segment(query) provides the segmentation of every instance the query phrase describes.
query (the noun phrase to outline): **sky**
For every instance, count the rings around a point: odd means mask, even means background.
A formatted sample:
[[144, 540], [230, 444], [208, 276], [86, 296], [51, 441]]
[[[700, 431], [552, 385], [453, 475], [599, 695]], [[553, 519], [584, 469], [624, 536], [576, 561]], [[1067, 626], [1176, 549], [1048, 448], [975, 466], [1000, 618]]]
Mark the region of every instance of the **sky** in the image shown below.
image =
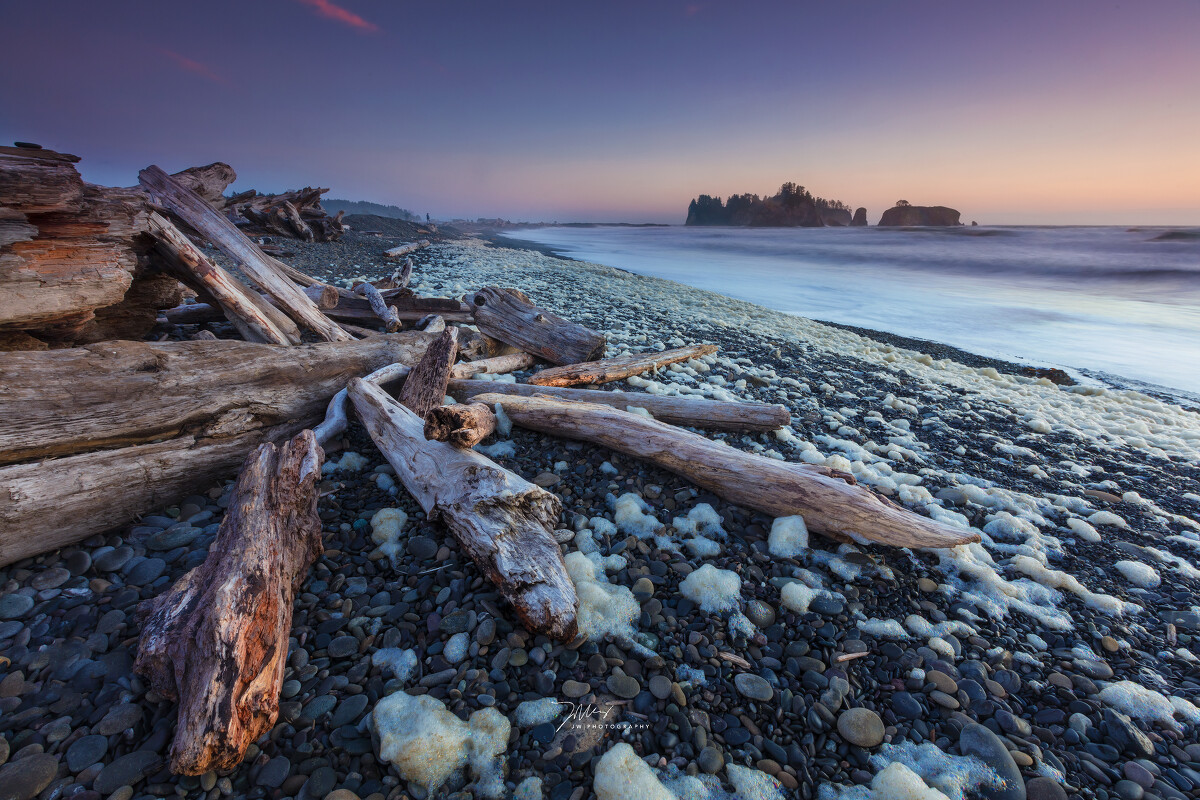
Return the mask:
[[796, 181], [817, 195], [867, 207], [872, 222], [897, 200], [952, 206], [980, 224], [1200, 224], [1200, 4], [1197, 0], [948, 2], [885, 0], [704, 2], [700, 0], [509, 2], [505, 0], [211, 0], [195, 3], [130, 0], [0, 0], [0, 142], [31, 141], [80, 156], [85, 179], [107, 185], [133, 185], [139, 169], [153, 162], [170, 171], [220, 160], [235, 166], [238, 190], [281, 191], [307, 185], [330, 186], [330, 196], [395, 204], [435, 218], [503, 217], [514, 220], [682, 223], [690, 197], [748, 192], [772, 195], [783, 181]]

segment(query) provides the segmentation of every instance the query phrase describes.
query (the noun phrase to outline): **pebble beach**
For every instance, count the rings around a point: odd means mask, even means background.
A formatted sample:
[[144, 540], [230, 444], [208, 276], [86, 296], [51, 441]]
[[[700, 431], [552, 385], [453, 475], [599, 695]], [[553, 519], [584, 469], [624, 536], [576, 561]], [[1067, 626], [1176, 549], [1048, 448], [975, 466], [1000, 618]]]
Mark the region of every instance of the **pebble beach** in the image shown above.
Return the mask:
[[[328, 447], [320, 511], [326, 545], [297, 598], [279, 721], [237, 768], [224, 775], [174, 776], [165, 767], [176, 711], [131, 672], [142, 619], [138, 607], [206, 558], [228, 504], [233, 477], [122, 529], [0, 569], [0, 799], [270, 798], [270, 800], [424, 800], [426, 797], [847, 799], [878, 797], [1175, 800], [1200, 796], [1200, 413], [1129, 390], [1060, 384], [934, 345], [917, 349], [663, 280], [474, 239], [444, 240], [416, 254], [412, 287], [422, 296], [457, 297], [485, 285], [518, 287], [541, 306], [608, 336], [609, 356], [705, 343], [719, 352], [600, 388], [787, 405], [791, 425], [759, 435], [705, 432], [732, 447], [851, 472], [857, 480], [915, 512], [973, 530], [983, 538], [975, 545], [923, 553], [806, 535], [802, 522], [781, 521], [727, 503], [685, 480], [612, 451], [504, 426], [480, 447], [494, 461], [558, 495], [564, 502], [557, 534], [577, 586], [587, 582], [590, 635], [566, 644], [527, 634], [441, 524], [429, 522], [355, 423], [339, 447]], [[386, 276], [395, 267], [380, 254], [402, 240], [351, 232], [334, 244], [286, 243], [299, 270], [334, 284]], [[393, 695], [439, 720], [443, 709], [472, 730], [504, 719], [485, 758], [410, 741], [376, 707]], [[448, 718], [425, 732], [457, 731]]]

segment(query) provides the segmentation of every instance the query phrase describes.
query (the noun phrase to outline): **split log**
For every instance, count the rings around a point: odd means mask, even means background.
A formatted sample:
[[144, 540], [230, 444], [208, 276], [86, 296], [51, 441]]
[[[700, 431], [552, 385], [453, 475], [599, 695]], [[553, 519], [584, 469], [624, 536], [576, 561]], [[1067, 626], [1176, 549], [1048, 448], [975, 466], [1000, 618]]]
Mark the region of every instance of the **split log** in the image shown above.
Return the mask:
[[[236, 341], [148, 343], [142, 342], [105, 342], [79, 348], [34, 352], [0, 353], [0, 384], [5, 387], [5, 414], [0, 415], [0, 464], [65, 455], [103, 448], [124, 447], [188, 433], [201, 437], [225, 437], [294, 420], [317, 421], [331, 396], [351, 378], [396, 362], [416, 364], [434, 336], [415, 332], [361, 341], [316, 344], [285, 348]], [[53, 462], [47, 462], [47, 481], [53, 481]]]
[[261, 252], [258, 247], [231, 223], [194, 193], [186, 189], [155, 165], [140, 171], [139, 178], [142, 185], [157, 201], [214, 244], [238, 263], [243, 272], [273, 299], [277, 305], [298, 323], [311, 330], [326, 341], [348, 341], [352, 337], [323, 315], [311, 300], [286, 276], [275, 266], [274, 259]]
[[149, 612], [141, 633], [135, 669], [158, 694], [177, 703], [177, 719], [171, 751], [170, 770], [177, 774], [200, 775], [210, 770], [230, 770], [242, 763], [249, 745], [272, 728], [277, 720], [295, 598], [312, 564], [323, 552], [321, 522], [316, 511], [323, 454], [311, 431], [304, 431], [280, 447], [263, 443], [246, 459], [233, 490], [230, 505], [207, 560], [181, 577], [168, 592], [147, 602]]
[[392, 332], [397, 330], [402, 326], [397, 311], [394, 307], [389, 307], [378, 289], [368, 283], [359, 283], [352, 289], [355, 293], [367, 299], [371, 307], [372, 312], [379, 318], [387, 332]]
[[553, 314], [534, 305], [526, 295], [518, 290], [487, 287], [470, 296], [476, 326], [484, 333], [554, 364], [563, 365], [595, 360], [604, 356], [605, 338], [602, 334]]
[[705, 344], [688, 346], [659, 352], [634, 354], [548, 369], [531, 376], [528, 382], [540, 386], [566, 387], [583, 384], [602, 384], [630, 377], [671, 364], [715, 353], [718, 348], [714, 345]]
[[[328, 189], [307, 187], [303, 189], [272, 195], [260, 195], [254, 192], [244, 192], [226, 201], [226, 208], [235, 214], [235, 224], [243, 224], [247, 227], [289, 238], [296, 238], [308, 241], [336, 241], [346, 229], [342, 224], [342, 213], [331, 218], [320, 204], [320, 198]], [[237, 214], [245, 219], [246, 223], [237, 222]]]
[[477, 444], [494, 432], [497, 420], [495, 414], [488, 406], [476, 403], [440, 406], [431, 410], [425, 421], [424, 434], [426, 439], [449, 443], [461, 448], [470, 448]]
[[516, 353], [470, 362], [455, 364], [452, 370], [452, 378], [459, 380], [467, 379], [479, 374], [505, 374], [532, 368], [536, 363], [536, 359], [528, 353]]
[[457, 328], [450, 328], [437, 335], [407, 378], [398, 397], [399, 402], [410, 409], [423, 420], [431, 410], [442, 405], [446, 395], [446, 388], [451, 376], [451, 367], [456, 359], [457, 349]]
[[383, 255], [388, 258], [397, 258], [408, 255], [432, 244], [429, 240], [419, 240], [419, 241], [402, 245], [386, 250]]
[[222, 268], [212, 262], [185, 236], [166, 219], [157, 213], [151, 213], [148, 223], [150, 231], [155, 238], [155, 248], [161, 259], [163, 267], [181, 281], [215, 299], [224, 314], [246, 341], [287, 346], [300, 343], [299, 331], [291, 320], [281, 314], [272, 314], [259, 307], [265, 305], [257, 295]]
[[[545, 396], [554, 399], [602, 404], [621, 410], [643, 407], [657, 420], [670, 424], [712, 430], [739, 431], [774, 431], [791, 423], [791, 415], [787, 408], [781, 405], [747, 402], [724, 402], [692, 398], [651, 395], [647, 393], [544, 387], [479, 380], [451, 380], [447, 394], [460, 402], [469, 402], [478, 394], [493, 393], [521, 396]], [[468, 365], [458, 364], [455, 369]]]
[[475, 451], [424, 439], [424, 420], [391, 399], [383, 389], [356, 378], [348, 388], [349, 396], [367, 431], [411, 495], [417, 500], [430, 520], [443, 519], [458, 543], [513, 607], [528, 630], [562, 641], [573, 639], [577, 633], [577, 596], [553, 534], [561, 512], [561, 501], [556, 496], [506, 470]]
[[677, 474], [731, 502], [777, 517], [801, 514], [810, 530], [840, 538], [857, 536], [888, 545], [912, 548], [945, 548], [979, 540], [979, 536], [910, 512], [861, 486], [853, 485], [811, 465], [785, 462], [751, 454], [670, 425], [599, 404], [485, 393], [475, 396], [475, 402], [500, 405], [515, 424], [544, 433], [594, 443], [649, 462]]

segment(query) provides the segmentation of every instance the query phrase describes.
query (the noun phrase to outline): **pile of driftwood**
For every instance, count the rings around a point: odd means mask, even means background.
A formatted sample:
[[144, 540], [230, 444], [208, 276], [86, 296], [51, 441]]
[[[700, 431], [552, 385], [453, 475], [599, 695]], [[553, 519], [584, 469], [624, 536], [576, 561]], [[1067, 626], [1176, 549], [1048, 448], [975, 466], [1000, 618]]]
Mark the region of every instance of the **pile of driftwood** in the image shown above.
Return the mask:
[[[903, 547], [952, 547], [974, 537], [902, 509], [836, 471], [752, 455], [684, 428], [769, 432], [790, 422], [786, 407], [577, 388], [602, 384], [715, 352], [710, 344], [606, 359], [604, 335], [541, 308], [516, 288], [483, 287], [462, 299], [419, 297], [408, 289], [412, 258], [386, 279], [347, 290], [326, 285], [263, 252], [215, 203], [227, 174], [209, 167], [170, 175], [153, 166], [142, 171], [138, 189], [105, 189], [82, 184], [67, 155], [4, 151], [0, 164], [0, 283], [22, 293], [23, 303], [0, 306], [0, 329], [29, 339], [27, 351], [0, 352], [0, 376], [8, 401], [0, 429], [0, 565], [71, 543], [162, 506], [243, 465], [210, 557], [148, 607], [136, 667], [159, 693], [180, 703], [171, 768], [187, 775], [233, 767], [276, 719], [294, 596], [323, 547], [316, 503], [325, 447], [340, 443], [353, 413], [430, 520], [440, 520], [529, 630], [565, 641], [577, 636], [577, 597], [553, 533], [563, 515], [560, 499], [471, 449], [495, 430], [497, 407], [522, 428], [600, 445], [651, 462], [740, 505], [776, 516], [803, 514], [810, 530], [843, 540], [852, 536]], [[188, 326], [219, 319], [231, 322], [241, 339], [178, 340]], [[532, 370], [546, 362], [525, 384], [478, 380], [476, 375]], [[131, 337], [110, 334], [125, 313], [142, 315]], [[224, 252], [240, 274], [224, 269], [204, 254], [204, 242]], [[157, 323], [177, 340], [141, 342]], [[160, 317], [142, 318], [155, 299], [171, 299]], [[201, 302], [179, 305], [184, 286]], [[130, 297], [139, 281], [159, 288]]]

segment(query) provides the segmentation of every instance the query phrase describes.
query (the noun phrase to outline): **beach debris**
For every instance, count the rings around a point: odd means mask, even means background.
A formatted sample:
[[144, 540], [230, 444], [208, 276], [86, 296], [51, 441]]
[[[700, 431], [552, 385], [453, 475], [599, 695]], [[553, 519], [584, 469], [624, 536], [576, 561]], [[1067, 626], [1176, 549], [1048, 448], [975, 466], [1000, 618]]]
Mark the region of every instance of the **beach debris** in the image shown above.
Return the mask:
[[380, 387], [356, 378], [348, 385], [349, 398], [373, 441], [395, 471], [398, 479], [421, 506], [429, 519], [442, 519], [462, 548], [515, 609], [523, 624], [531, 631], [559, 640], [571, 640], [576, 634], [577, 597], [553, 534], [562, 508], [559, 498], [492, 462], [477, 451], [424, 439], [424, 420], [392, 398]]
[[179, 704], [169, 769], [178, 774], [200, 775], [210, 770], [232, 769], [242, 762], [250, 744], [271, 729], [277, 720], [295, 598], [310, 568], [323, 551], [321, 523], [316, 510], [323, 453], [311, 431], [303, 431], [279, 447], [265, 442], [247, 457], [236, 483], [230, 505], [208, 559], [176, 581], [170, 590], [147, 602], [149, 614], [141, 632], [135, 671], [146, 678], [157, 693]]
[[604, 384], [660, 368], [667, 365], [716, 353], [718, 348], [714, 345], [700, 344], [656, 352], [640, 353], [547, 369], [530, 377], [528, 383], [543, 386], [566, 387], [584, 384]]
[[71, 543], [132, 520], [234, 470], [250, 450], [265, 441], [279, 441], [318, 421], [329, 400], [351, 378], [396, 362], [415, 364], [433, 338], [428, 334], [412, 332], [359, 341], [281, 347], [236, 341], [108, 342], [70, 349], [0, 353], [0, 384], [5, 385], [6, 412], [0, 424], [0, 471], [0, 566]]
[[496, 415], [487, 405], [476, 404], [457, 404], [437, 407], [431, 410], [425, 419], [424, 435], [427, 439], [450, 443], [461, 448], [471, 448], [493, 433], [496, 428]]
[[[455, 365], [452, 371], [454, 379], [467, 379], [479, 374], [503, 374], [530, 369], [536, 364], [536, 360], [532, 355], [522, 352], [518, 352]], [[478, 381], [490, 385], [494, 384], [489, 381]]]
[[582, 325], [570, 321], [538, 307], [521, 290], [510, 288], [485, 287], [463, 298], [473, 308], [474, 322], [481, 332], [556, 365], [566, 365], [603, 358], [606, 344], [605, 336]]
[[[324, 447], [331, 441], [345, 432], [348, 426], [348, 390], [343, 388], [334, 395], [327, 408], [325, 419], [313, 429], [319, 443]], [[411, 367], [401, 363], [394, 363], [380, 368], [363, 377], [364, 381], [382, 385], [405, 378], [411, 371]]]
[[385, 331], [390, 333], [400, 329], [402, 324], [396, 307], [389, 307], [379, 290], [368, 282], [355, 285], [352, 289], [354, 293], [366, 298], [373, 312], [383, 324]]
[[[466, 304], [449, 298], [417, 297], [409, 289], [383, 289], [378, 292], [388, 308], [388, 312], [401, 322], [414, 323], [431, 314], [441, 315], [446, 322], [469, 323], [473, 320], [471, 308]], [[336, 307], [330, 308], [325, 312], [331, 319], [363, 325], [379, 325], [381, 319], [368, 298], [350, 291], [338, 289], [339, 301]]]
[[[739, 431], [773, 431], [791, 423], [791, 415], [787, 408], [779, 405], [750, 402], [727, 402], [704, 399], [654, 395], [642, 392], [620, 392], [501, 383], [489, 381], [456, 379], [449, 383], [448, 392], [456, 401], [465, 402], [482, 393], [496, 393], [519, 396], [542, 396], [563, 400], [604, 404], [617, 409], [642, 408], [658, 421], [676, 425], [712, 430]], [[456, 378], [464, 368], [474, 365], [458, 364], [454, 372]]]
[[457, 328], [452, 327], [438, 334], [405, 380], [398, 397], [399, 402], [409, 408], [424, 421], [429, 412], [443, 404], [446, 394], [446, 388], [451, 376], [450, 372], [457, 353]]
[[388, 258], [398, 258], [407, 256], [424, 248], [430, 246], [431, 241], [423, 239], [416, 242], [404, 244], [384, 251], [383, 255]]
[[553, 435], [594, 443], [645, 460], [677, 474], [731, 502], [775, 516], [803, 515], [809, 530], [839, 539], [856, 536], [892, 546], [915, 548], [945, 548], [980, 540], [977, 532], [952, 527], [914, 513], [892, 503], [863, 486], [854, 485], [812, 465], [780, 461], [742, 451], [666, 423], [603, 405], [537, 397], [524, 397], [485, 392], [474, 397], [475, 402], [501, 406], [516, 425]]
[[320, 204], [321, 196], [330, 189], [306, 187], [279, 194], [268, 195], [249, 190], [229, 198], [220, 197], [210, 200], [218, 210], [223, 210], [242, 228], [251, 232], [259, 232], [306, 241], [337, 241], [345, 230], [341, 221], [345, 212], [340, 211], [332, 218]]

